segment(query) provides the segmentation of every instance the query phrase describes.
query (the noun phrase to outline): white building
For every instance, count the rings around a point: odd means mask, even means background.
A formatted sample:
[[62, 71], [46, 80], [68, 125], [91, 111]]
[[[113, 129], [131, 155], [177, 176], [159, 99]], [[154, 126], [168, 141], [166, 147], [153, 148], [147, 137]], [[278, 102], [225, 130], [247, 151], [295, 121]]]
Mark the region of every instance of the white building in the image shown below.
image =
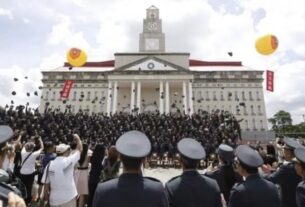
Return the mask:
[[[235, 114], [238, 119], [243, 119], [240, 124], [243, 131], [243, 136], [249, 138], [267, 138], [268, 134], [264, 97], [262, 84], [263, 80], [263, 71], [251, 69], [243, 66], [241, 62], [213, 62], [190, 59], [190, 53], [166, 53], [165, 48], [165, 36], [162, 32], [162, 23], [159, 17], [159, 10], [152, 5], [147, 11], [147, 15], [143, 23], [143, 31], [140, 35], [139, 42], [139, 53], [114, 53], [114, 60], [99, 62], [88, 62], [82, 67], [71, 67], [67, 62], [61, 67], [48, 71], [43, 71], [43, 88], [40, 111], [44, 111], [46, 102], [49, 102], [49, 107], [58, 108], [64, 112], [67, 105], [71, 106], [72, 112], [76, 112], [80, 109], [96, 113], [100, 112], [113, 113], [120, 111], [130, 112], [132, 111], [143, 112], [159, 110], [161, 113], [180, 112], [191, 114], [201, 109], [209, 112], [216, 109], [227, 110]], [[74, 84], [68, 99], [61, 99], [60, 93], [66, 80], [73, 80]]]

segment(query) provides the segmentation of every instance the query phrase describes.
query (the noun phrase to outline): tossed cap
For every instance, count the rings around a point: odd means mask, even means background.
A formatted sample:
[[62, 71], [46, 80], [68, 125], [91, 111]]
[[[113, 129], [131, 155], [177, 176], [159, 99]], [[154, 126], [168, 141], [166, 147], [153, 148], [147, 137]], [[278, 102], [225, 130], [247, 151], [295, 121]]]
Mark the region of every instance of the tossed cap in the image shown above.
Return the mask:
[[284, 147], [284, 148], [294, 150], [297, 148], [302, 147], [302, 146], [296, 139], [292, 138], [284, 138], [284, 140], [283, 140], [285, 144]]
[[14, 134], [12, 129], [8, 126], [6, 125], [0, 125], [0, 144], [4, 143], [5, 142], [10, 139], [13, 135]]
[[65, 144], [58, 144], [60, 145], [56, 146], [56, 153], [60, 153], [59, 154], [66, 152], [70, 147], [69, 145]]
[[204, 149], [200, 143], [194, 139], [190, 138], [185, 138], [183, 139], [182, 139], [178, 142], [177, 147], [180, 154], [187, 158], [195, 160], [199, 160], [205, 158], [206, 154], [206, 153]]
[[117, 151], [126, 156], [134, 158], [141, 158], [145, 157], [150, 153], [151, 149], [151, 144], [147, 136], [143, 133], [139, 131], [134, 130], [125, 133], [119, 137], [119, 138], [116, 142], [116, 147]]
[[239, 161], [248, 166], [253, 168], [261, 166], [263, 164], [263, 160], [262, 158], [257, 151], [253, 150], [253, 149], [246, 145], [241, 145], [236, 148], [236, 155]]
[[294, 150], [294, 152], [295, 156], [297, 160], [295, 160], [295, 161], [299, 160], [297, 161], [301, 162], [301, 164], [305, 166], [305, 147], [300, 147]]
[[234, 158], [234, 151], [232, 147], [228, 145], [224, 144], [220, 144], [222, 145], [219, 145], [218, 151], [218, 155], [222, 158], [221, 159], [227, 162], [231, 162]]

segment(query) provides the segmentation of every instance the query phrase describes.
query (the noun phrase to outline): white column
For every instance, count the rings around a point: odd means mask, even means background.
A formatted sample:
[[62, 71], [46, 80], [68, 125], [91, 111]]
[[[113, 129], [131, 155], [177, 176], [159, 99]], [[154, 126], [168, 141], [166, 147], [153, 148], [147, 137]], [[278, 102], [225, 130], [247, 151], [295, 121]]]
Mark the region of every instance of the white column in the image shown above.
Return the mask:
[[169, 103], [170, 105], [169, 100], [169, 94], [170, 96], [169, 91], [169, 83], [170, 82], [166, 81], [165, 86], [165, 112], [166, 114], [169, 113]]
[[163, 114], [164, 112], [164, 90], [163, 81], [160, 81], [159, 92], [160, 92], [159, 97], [159, 110], [160, 114]]
[[130, 112], [131, 114], [134, 108], [135, 102], [134, 104], [135, 98], [135, 83], [133, 80], [131, 83], [131, 94], [130, 98], [131, 96], [130, 108]]
[[137, 103], [138, 113], [140, 113], [141, 109], [141, 83], [139, 80], [137, 83]]
[[116, 80], [114, 83], [114, 87], [113, 102], [113, 107], [112, 105], [113, 109], [112, 111], [114, 114], [117, 110], [117, 95], [118, 89], [117, 91], [118, 83]]
[[186, 85], [186, 81], [183, 81], [183, 91], [182, 89], [183, 102], [184, 108], [183, 109], [186, 115], [188, 113], [187, 98], [187, 92]]
[[188, 93], [189, 97], [189, 108], [188, 106], [189, 110], [190, 108], [189, 115], [192, 115], [194, 111], [193, 110], [193, 101], [192, 97], [193, 99], [193, 94], [192, 83], [193, 82], [189, 81], [189, 95]]
[[112, 83], [113, 82], [109, 81], [108, 88], [107, 103], [107, 115], [109, 115], [111, 111], [112, 96]]

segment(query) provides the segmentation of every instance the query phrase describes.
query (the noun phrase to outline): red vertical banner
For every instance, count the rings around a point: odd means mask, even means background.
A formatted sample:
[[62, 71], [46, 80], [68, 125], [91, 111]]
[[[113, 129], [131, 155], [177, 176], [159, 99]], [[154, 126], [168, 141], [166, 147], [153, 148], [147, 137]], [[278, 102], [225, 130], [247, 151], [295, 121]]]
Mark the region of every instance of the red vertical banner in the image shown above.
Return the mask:
[[70, 91], [72, 87], [73, 84], [73, 80], [66, 80], [63, 88], [61, 92], [61, 98], [68, 98], [70, 93]]
[[274, 90], [274, 72], [272, 71], [267, 70], [266, 73], [266, 86], [267, 90], [273, 92]]

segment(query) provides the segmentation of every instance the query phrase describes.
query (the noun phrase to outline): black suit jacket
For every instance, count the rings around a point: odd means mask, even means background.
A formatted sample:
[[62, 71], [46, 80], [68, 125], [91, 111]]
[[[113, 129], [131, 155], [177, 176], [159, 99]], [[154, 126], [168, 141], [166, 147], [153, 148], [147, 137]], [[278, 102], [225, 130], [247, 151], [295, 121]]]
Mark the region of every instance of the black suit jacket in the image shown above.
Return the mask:
[[155, 179], [142, 177], [142, 174], [136, 174], [124, 173], [119, 177], [99, 184], [96, 190], [93, 201], [93, 207], [168, 207], [168, 202], [163, 186], [161, 182]]
[[301, 182], [301, 177], [297, 175], [293, 163], [289, 163], [283, 165], [275, 172], [269, 175], [264, 176], [264, 178], [280, 186], [281, 202], [281, 207], [297, 207], [296, 202], [296, 189], [299, 182]]
[[276, 186], [272, 183], [262, 178], [261, 178], [259, 174], [253, 174], [255, 175], [248, 176], [245, 181], [238, 184], [233, 187], [231, 193], [230, 198], [229, 207], [280, 207], [280, 200], [278, 192]]
[[298, 207], [304, 207], [305, 205], [305, 180], [304, 180], [298, 184], [296, 191], [296, 202]]
[[203, 207], [201, 206], [210, 207], [220, 207], [222, 206], [221, 202], [220, 191], [218, 186], [215, 180], [199, 174], [196, 170], [192, 171], [186, 171], [180, 176], [176, 177], [172, 179], [167, 183], [165, 187], [168, 198], [169, 199], [170, 207]]

